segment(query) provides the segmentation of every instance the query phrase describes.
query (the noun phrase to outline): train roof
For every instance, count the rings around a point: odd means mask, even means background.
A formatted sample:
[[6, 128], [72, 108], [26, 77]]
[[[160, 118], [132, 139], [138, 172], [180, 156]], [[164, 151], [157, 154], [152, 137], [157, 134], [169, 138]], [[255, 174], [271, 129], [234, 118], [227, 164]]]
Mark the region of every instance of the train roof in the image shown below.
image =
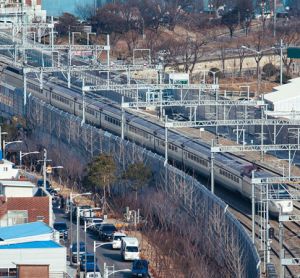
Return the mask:
[[[200, 139], [194, 138], [190, 138], [184, 135], [172, 130], [168, 131], [168, 139], [169, 143], [172, 143], [182, 147], [188, 151], [201, 153], [201, 155], [210, 158], [210, 145], [200, 141]], [[138, 125], [144, 129], [146, 128], [148, 132], [154, 134], [163, 140], [164, 140], [165, 132], [164, 127], [156, 123], [149, 121], [146, 117], [141, 117], [134, 114], [126, 111], [126, 119], [128, 123], [133, 122]], [[251, 165], [251, 162], [247, 162], [231, 154], [227, 153], [217, 153], [215, 156], [217, 163], [221, 163], [223, 165], [227, 165], [232, 168], [240, 172], [242, 172], [247, 165]], [[69, 88], [61, 82], [55, 83], [52, 81], [47, 82], [47, 86], [52, 88], [55, 91], [66, 93], [71, 98], [81, 98], [81, 90], [73, 87]], [[112, 104], [104, 103], [99, 99], [95, 102], [92, 97], [87, 94], [87, 101], [93, 101], [93, 103], [88, 106], [98, 108], [99, 110], [102, 109], [114, 115], [120, 116], [121, 112], [119, 108], [116, 107]], [[264, 170], [260, 170], [255, 172], [255, 177], [264, 177], [273, 176], [275, 175]]]

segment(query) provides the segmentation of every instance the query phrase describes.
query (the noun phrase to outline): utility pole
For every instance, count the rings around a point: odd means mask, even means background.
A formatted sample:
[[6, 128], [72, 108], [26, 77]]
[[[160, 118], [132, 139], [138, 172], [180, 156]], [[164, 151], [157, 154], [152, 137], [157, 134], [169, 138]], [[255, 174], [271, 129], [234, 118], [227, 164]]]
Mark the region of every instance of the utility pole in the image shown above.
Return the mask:
[[82, 110], [83, 108], [81, 126], [83, 126], [85, 122], [85, 92], [83, 88], [84, 88], [84, 83], [85, 85], [84, 78], [82, 81], [82, 106], [83, 106]]
[[274, 12], [273, 17], [274, 22], [273, 22], [274, 24], [273, 29], [274, 27], [273, 32], [273, 36], [276, 37], [276, 26], [277, 14], [276, 10], [277, 10], [276, 4], [276, 0], [274, 0], [273, 7], [274, 9], [273, 14]]
[[281, 38], [280, 43], [280, 85], [282, 85], [283, 81], [283, 41]]
[[[214, 181], [214, 159], [215, 157], [214, 152], [211, 151], [211, 170], [210, 168], [211, 172], [211, 191], [214, 195], [214, 184], [215, 186]], [[214, 147], [214, 139], [212, 139], [212, 141], [211, 146]]]
[[[165, 158], [164, 165], [166, 168], [168, 161], [168, 128], [169, 127], [165, 126]], [[165, 116], [165, 124], [166, 124], [168, 120], [168, 116], [166, 114]]]
[[123, 105], [124, 101], [124, 96], [122, 96], [122, 100], [121, 111], [121, 139], [124, 140], [124, 135], [125, 119], [125, 113]]
[[43, 169], [43, 184], [44, 190], [48, 189], [46, 187], [46, 171], [47, 155], [47, 151], [44, 147], [44, 154]]

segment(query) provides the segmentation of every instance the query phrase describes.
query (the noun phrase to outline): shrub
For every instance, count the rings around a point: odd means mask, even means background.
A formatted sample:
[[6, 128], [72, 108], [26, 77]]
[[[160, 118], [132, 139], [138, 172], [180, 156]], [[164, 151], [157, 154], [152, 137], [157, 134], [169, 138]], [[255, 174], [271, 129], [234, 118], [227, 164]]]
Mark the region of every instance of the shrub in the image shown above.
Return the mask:
[[264, 65], [262, 71], [263, 69], [264, 74], [265, 72], [266, 77], [270, 77], [276, 74], [277, 70], [275, 66], [271, 63], [268, 63]]

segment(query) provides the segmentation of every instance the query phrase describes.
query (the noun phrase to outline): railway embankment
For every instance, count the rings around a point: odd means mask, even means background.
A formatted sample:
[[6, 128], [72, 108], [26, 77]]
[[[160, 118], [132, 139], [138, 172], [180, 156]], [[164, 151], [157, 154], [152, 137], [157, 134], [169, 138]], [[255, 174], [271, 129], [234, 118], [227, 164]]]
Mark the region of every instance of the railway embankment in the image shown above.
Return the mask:
[[[170, 165], [164, 166], [164, 160], [159, 156], [131, 142], [123, 141], [118, 137], [89, 125], [81, 125], [81, 119], [67, 114], [37, 99], [30, 97], [28, 106], [27, 117], [32, 128], [33, 136], [38, 142], [49, 150], [55, 150], [56, 159], [69, 160], [73, 162], [71, 167], [76, 168], [82, 167], [80, 162], [75, 163], [65, 152], [68, 145], [68, 153], [76, 153], [81, 160], [88, 160], [93, 156], [103, 152], [113, 155], [120, 166], [137, 161], [143, 161], [155, 174], [152, 190], [156, 195], [157, 203], [153, 198], [149, 198], [147, 203], [148, 211], [144, 211], [144, 215], [151, 216], [152, 226], [161, 229], [159, 235], [164, 235], [159, 242], [160, 247], [164, 245], [168, 251], [170, 242], [166, 238], [168, 231], [172, 231], [172, 240], [177, 243], [177, 249], [172, 250], [173, 257], [184, 267], [188, 267], [191, 275], [199, 270], [195, 259], [200, 258], [206, 266], [216, 266], [220, 267], [230, 275], [230, 273], [239, 274], [243, 277], [258, 277], [259, 273], [257, 267], [259, 259], [255, 249], [247, 233], [241, 225], [226, 208], [226, 204], [216, 197], [195, 179]], [[193, 255], [185, 259], [182, 255], [183, 250]], [[179, 234], [184, 239], [179, 240]], [[161, 219], [161, 215], [166, 216]]]

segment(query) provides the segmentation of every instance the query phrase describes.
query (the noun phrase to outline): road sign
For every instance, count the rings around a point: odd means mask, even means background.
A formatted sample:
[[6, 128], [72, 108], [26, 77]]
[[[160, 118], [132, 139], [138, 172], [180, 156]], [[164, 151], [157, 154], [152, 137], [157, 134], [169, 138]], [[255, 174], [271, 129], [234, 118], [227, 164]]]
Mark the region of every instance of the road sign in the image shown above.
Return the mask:
[[293, 58], [300, 59], [300, 47], [288, 47], [287, 50], [287, 54], [288, 58]]
[[286, 259], [281, 259], [282, 266], [283, 265], [300, 265], [300, 258], [284, 258]]
[[51, 166], [47, 166], [46, 171], [47, 174], [51, 174], [52, 172], [52, 167]]

